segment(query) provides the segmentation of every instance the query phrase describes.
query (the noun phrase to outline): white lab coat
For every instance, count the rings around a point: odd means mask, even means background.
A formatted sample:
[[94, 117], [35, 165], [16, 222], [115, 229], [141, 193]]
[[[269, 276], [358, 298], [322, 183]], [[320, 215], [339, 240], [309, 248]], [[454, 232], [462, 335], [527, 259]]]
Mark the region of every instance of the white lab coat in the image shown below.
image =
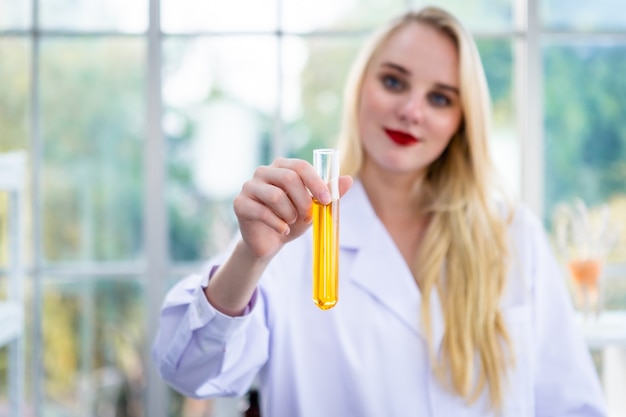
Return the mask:
[[[208, 303], [202, 291], [208, 280], [208, 272], [186, 278], [170, 290], [163, 305], [160, 330], [153, 346], [153, 358], [165, 380], [186, 396], [203, 397], [243, 395], [258, 374], [263, 417], [385, 417], [406, 416], [435, 417], [492, 416], [485, 393], [472, 405], [444, 388], [433, 374], [420, 317], [421, 294], [402, 256], [373, 210], [358, 180], [341, 201], [339, 302], [332, 310], [320, 311], [311, 300], [311, 233], [307, 234], [285, 246], [268, 267], [250, 304], [248, 314], [234, 318], [221, 314]], [[526, 208], [519, 207], [510, 229], [514, 262], [501, 303], [502, 312], [515, 349], [516, 367], [509, 372], [504, 400], [503, 415], [509, 417], [605, 416], [603, 394], [588, 351], [574, 323], [573, 311], [560, 269], [552, 254], [542, 227]], [[435, 348], [439, 349], [443, 334], [443, 317], [438, 297], [432, 294], [431, 310]], [[223, 262], [223, 256], [209, 262], [207, 270]]]

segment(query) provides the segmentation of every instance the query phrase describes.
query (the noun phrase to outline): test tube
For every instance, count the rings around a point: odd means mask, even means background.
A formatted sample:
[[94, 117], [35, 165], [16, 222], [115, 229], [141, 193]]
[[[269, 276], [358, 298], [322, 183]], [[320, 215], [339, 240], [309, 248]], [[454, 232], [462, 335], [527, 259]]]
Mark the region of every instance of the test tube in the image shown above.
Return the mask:
[[327, 185], [331, 195], [331, 202], [326, 205], [321, 204], [314, 197], [312, 210], [313, 228], [313, 300], [316, 306], [323, 310], [327, 310], [335, 306], [338, 300], [338, 283], [339, 231], [339, 191], [338, 187], [339, 173], [339, 152], [335, 149], [315, 149], [313, 155], [313, 165], [318, 174]]

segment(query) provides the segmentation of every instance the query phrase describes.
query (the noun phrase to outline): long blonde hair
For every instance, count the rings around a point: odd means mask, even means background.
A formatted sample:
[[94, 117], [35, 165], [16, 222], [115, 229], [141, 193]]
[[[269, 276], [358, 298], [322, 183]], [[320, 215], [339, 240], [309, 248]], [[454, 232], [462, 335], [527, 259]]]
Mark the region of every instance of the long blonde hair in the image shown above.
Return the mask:
[[[493, 409], [502, 407], [506, 369], [513, 364], [512, 345], [498, 306], [505, 285], [509, 258], [506, 230], [510, 217], [499, 213], [493, 202], [493, 167], [488, 148], [488, 132], [490, 124], [490, 104], [487, 85], [480, 57], [472, 37], [455, 18], [441, 8], [429, 7], [417, 12], [408, 12], [375, 34], [355, 62], [345, 90], [344, 117], [339, 142], [343, 157], [342, 170], [345, 174], [358, 175], [363, 161], [363, 153], [358, 130], [358, 112], [363, 79], [372, 58], [384, 43], [399, 29], [411, 23], [426, 24], [449, 36], [455, 44], [459, 55], [460, 97], [464, 116], [461, 126], [441, 156], [430, 165], [423, 186], [423, 213], [429, 217], [429, 223], [412, 269], [415, 276], [419, 277], [423, 298], [421, 309], [432, 359], [439, 379], [472, 404], [487, 386]], [[434, 352], [430, 311], [430, 293], [438, 290], [446, 323], [440, 357]]]

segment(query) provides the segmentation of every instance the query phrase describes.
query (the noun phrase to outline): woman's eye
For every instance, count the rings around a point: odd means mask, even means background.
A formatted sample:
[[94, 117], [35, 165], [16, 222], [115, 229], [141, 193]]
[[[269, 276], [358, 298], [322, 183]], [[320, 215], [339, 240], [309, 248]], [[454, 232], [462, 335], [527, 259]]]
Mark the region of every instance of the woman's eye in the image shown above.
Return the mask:
[[431, 93], [428, 98], [430, 102], [434, 105], [439, 107], [443, 107], [448, 105], [452, 103], [451, 102], [449, 98], [443, 94], [439, 93]]
[[404, 88], [404, 83], [398, 78], [392, 75], [386, 75], [381, 78], [382, 83], [387, 89], [391, 90], [398, 91]]

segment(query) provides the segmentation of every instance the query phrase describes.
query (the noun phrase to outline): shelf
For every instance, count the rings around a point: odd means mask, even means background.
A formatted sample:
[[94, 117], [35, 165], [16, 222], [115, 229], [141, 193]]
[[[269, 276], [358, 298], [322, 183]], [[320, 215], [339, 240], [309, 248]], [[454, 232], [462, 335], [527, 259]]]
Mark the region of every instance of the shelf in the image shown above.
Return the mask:
[[25, 173], [25, 154], [21, 152], [12, 152], [8, 153], [0, 154], [0, 190], [7, 191], [20, 191], [23, 189]]
[[22, 307], [17, 303], [7, 302], [0, 302], [0, 347], [5, 345], [14, 340], [22, 335], [22, 327], [20, 323], [22, 323], [21, 310]]
[[592, 316], [585, 319], [581, 313], [577, 314], [577, 323], [582, 332], [587, 343], [590, 348], [602, 348], [612, 346], [617, 346], [626, 348], [626, 311], [603, 311], [598, 318]]
[[24, 354], [24, 285], [23, 246], [24, 240], [23, 219], [24, 211], [23, 207], [26, 158], [24, 152], [0, 153], [0, 193], [8, 193], [8, 209], [5, 217], [8, 225], [6, 240], [8, 244], [8, 260], [6, 278], [6, 299], [0, 299], [0, 347], [7, 346], [8, 352], [7, 383], [10, 417], [23, 417], [24, 395], [24, 377], [25, 373]]

